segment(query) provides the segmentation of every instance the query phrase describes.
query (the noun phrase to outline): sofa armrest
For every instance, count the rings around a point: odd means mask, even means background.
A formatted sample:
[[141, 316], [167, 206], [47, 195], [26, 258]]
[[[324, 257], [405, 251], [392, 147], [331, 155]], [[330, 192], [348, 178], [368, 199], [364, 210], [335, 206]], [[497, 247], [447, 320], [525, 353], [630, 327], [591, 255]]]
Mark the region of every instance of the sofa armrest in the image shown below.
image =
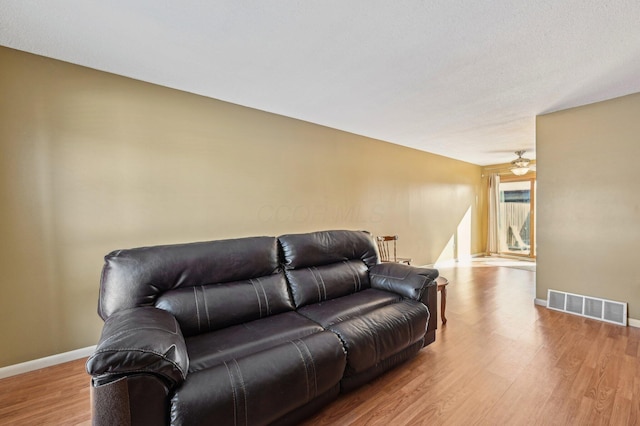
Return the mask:
[[418, 267], [397, 263], [388, 262], [374, 265], [369, 271], [371, 287], [396, 293], [403, 296], [411, 299], [420, 301], [425, 293], [428, 286], [435, 285], [434, 281], [440, 273], [435, 269]]
[[184, 338], [176, 319], [169, 312], [152, 307], [139, 307], [116, 312], [106, 320], [96, 351], [89, 358], [86, 364], [87, 371], [92, 377], [95, 386], [108, 383], [127, 375], [150, 374], [163, 378], [171, 388], [178, 385], [185, 380], [188, 371], [189, 361]]

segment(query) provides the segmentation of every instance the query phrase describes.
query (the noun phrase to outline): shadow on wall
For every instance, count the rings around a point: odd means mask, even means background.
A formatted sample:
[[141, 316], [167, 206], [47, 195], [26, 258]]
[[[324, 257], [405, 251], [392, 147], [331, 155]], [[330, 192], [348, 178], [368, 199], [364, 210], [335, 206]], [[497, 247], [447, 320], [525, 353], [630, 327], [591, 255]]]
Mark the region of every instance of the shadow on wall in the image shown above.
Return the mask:
[[467, 210], [458, 224], [456, 228], [456, 232], [452, 235], [438, 257], [434, 266], [438, 267], [449, 266], [456, 261], [467, 261], [471, 259], [471, 254], [472, 224], [471, 220], [472, 210], [471, 205]]

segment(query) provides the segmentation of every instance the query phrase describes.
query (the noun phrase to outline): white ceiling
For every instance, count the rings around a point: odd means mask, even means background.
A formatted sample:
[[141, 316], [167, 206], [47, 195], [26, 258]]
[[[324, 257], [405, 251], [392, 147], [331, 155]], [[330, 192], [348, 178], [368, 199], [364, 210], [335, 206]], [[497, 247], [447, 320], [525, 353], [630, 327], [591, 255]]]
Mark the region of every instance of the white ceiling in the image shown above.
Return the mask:
[[481, 165], [511, 162], [517, 149], [527, 150], [526, 157], [535, 158], [535, 115], [640, 91], [640, 0], [484, 0], [314, 0], [106, 0], [0, 0], [0, 45], [295, 118]]

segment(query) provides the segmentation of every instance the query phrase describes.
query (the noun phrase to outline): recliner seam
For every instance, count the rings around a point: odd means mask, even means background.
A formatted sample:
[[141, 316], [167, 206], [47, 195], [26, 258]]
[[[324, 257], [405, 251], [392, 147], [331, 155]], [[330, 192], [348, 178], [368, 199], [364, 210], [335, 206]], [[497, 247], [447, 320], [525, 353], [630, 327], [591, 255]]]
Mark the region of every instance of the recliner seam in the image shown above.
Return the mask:
[[201, 289], [204, 305], [205, 312], [207, 317], [207, 326], [208, 330], [211, 330], [211, 324], [209, 312], [207, 302], [204, 284], [200, 286]]
[[257, 282], [264, 297], [266, 308], [266, 314], [267, 316], [271, 315], [269, 300], [265, 289], [260, 278], [256, 278]]
[[201, 332], [200, 318], [200, 314], [199, 309], [197, 297], [196, 287], [194, 285], [193, 289], [194, 291], [194, 297], [196, 308], [196, 315], [198, 326], [198, 331]]
[[242, 375], [242, 371], [236, 359], [232, 359], [236, 367], [243, 395], [244, 409], [245, 420], [244, 425], [248, 425], [248, 416], [247, 395], [246, 388], [244, 382], [243, 376]]
[[300, 341], [302, 340], [298, 339], [295, 341], [290, 341], [293, 345], [298, 353], [299, 356], [302, 361], [305, 370], [306, 388], [307, 390], [306, 401], [309, 401], [311, 392], [310, 389], [309, 376], [309, 372], [307, 364], [307, 362], [298, 345], [298, 342], [302, 342]]
[[261, 318], [263, 317], [262, 312], [262, 305], [260, 295], [256, 286], [252, 278], [249, 281], [251, 284], [253, 288], [257, 298], [258, 304], [259, 314], [259, 318]]
[[237, 425], [237, 399], [235, 385], [235, 381], [230, 369], [226, 361], [222, 363], [224, 364], [228, 374], [229, 380], [230, 385], [232, 390], [232, 398], [234, 417], [234, 425]]

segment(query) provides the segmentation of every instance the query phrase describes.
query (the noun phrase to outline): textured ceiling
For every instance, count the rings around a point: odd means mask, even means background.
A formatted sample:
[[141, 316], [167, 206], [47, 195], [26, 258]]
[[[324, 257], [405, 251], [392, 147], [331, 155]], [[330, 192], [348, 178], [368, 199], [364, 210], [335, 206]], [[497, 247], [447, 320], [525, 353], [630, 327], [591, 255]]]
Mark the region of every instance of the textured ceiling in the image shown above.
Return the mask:
[[535, 158], [535, 115], [640, 91], [640, 0], [538, 0], [534, 1], [418, 0], [391, 1], [385, 0], [273, 0], [269, 1], [225, 0], [198, 1], [136, 0], [0, 0], [0, 45], [312, 122], [481, 165], [504, 163], [516, 158], [512, 151], [527, 149], [526, 157]]

